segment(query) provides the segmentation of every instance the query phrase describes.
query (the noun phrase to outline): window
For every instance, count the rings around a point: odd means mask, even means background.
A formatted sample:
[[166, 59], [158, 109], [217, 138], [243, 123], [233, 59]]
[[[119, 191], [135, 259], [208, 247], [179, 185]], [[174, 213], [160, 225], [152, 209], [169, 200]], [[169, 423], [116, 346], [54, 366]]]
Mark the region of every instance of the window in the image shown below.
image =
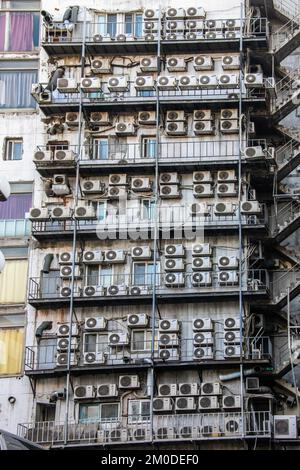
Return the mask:
[[136, 285], [152, 285], [153, 283], [154, 264], [150, 262], [148, 263], [134, 263], [133, 268], [133, 284]]
[[22, 304], [25, 302], [27, 281], [28, 261], [25, 259], [20, 260], [7, 260], [4, 269], [0, 275], [0, 304]]
[[39, 343], [38, 352], [38, 356], [37, 361], [39, 370], [40, 369], [51, 369], [55, 368], [56, 364], [55, 355], [56, 357], [57, 347], [57, 339], [55, 338], [41, 338]]
[[79, 404], [79, 422], [94, 422], [101, 421], [102, 423], [117, 422], [119, 418], [119, 403], [99, 403], [97, 404], [94, 403], [90, 404]]
[[5, 160], [20, 160], [22, 159], [23, 147], [23, 140], [21, 139], [8, 139], [6, 140], [5, 151]]
[[19, 11], [12, 12], [0, 13], [0, 51], [12, 51], [17, 52], [28, 51], [32, 51], [37, 49], [39, 45], [40, 14], [31, 12]]
[[153, 220], [155, 207], [155, 201], [147, 199], [148, 200], [145, 200], [141, 201], [141, 205], [142, 219], [151, 220]]
[[95, 352], [106, 352], [107, 350], [107, 344], [108, 339], [106, 334], [90, 333], [86, 333], [84, 336], [84, 353]]
[[97, 212], [97, 217], [98, 221], [100, 221], [105, 220], [107, 213], [107, 205], [106, 201], [102, 201], [97, 203], [97, 209], [96, 214]]
[[149, 421], [150, 417], [150, 400], [129, 400], [128, 405], [128, 422], [130, 423], [134, 423], [144, 421]]
[[156, 138], [154, 137], [144, 137], [142, 140], [142, 157], [145, 158], [149, 158], [154, 159], [156, 156]]
[[134, 351], [147, 351], [151, 350], [151, 331], [141, 330], [133, 330], [131, 334], [131, 350]]
[[3, 0], [1, 1], [0, 1], [2, 10], [3, 9], [13, 9], [32, 10], [39, 10], [40, 6], [40, 0]]
[[0, 375], [13, 375], [20, 374], [22, 370], [22, 366], [24, 342], [24, 334], [25, 314], [14, 314], [12, 315], [0, 315]]
[[109, 35], [111, 37], [115, 37], [117, 33], [117, 15], [115, 14], [108, 14], [106, 15], [98, 15], [97, 19], [98, 21], [98, 33], [105, 36], [105, 35]]
[[112, 267], [110, 266], [101, 266], [100, 277], [100, 284], [101, 286], [108, 287], [112, 284], [113, 284], [113, 280]]
[[2, 70], [0, 73], [0, 107], [5, 109], [10, 108], [36, 108], [36, 103], [31, 94], [32, 84], [37, 82], [38, 75], [37, 71], [15, 70]]
[[87, 265], [86, 270], [86, 285], [91, 286], [95, 285], [99, 285], [99, 265]]
[[101, 160], [107, 160], [108, 158], [108, 139], [106, 138], [97, 138], [93, 140], [93, 146], [92, 159]]
[[137, 14], [132, 13], [129, 13], [125, 14], [125, 34], [131, 35], [137, 37], [142, 37], [142, 32], [143, 34], [142, 27], [143, 15], [140, 13], [135, 13]]

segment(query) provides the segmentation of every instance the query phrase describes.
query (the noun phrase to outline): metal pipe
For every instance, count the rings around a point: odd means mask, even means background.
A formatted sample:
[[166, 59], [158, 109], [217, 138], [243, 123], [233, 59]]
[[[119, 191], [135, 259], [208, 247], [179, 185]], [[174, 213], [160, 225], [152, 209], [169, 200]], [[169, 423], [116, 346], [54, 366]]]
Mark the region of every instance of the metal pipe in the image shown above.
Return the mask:
[[[228, 374], [220, 375], [219, 376], [219, 380], [222, 382], [230, 381], [241, 377], [241, 372], [239, 371], [231, 373]], [[256, 368], [248, 369], [243, 371], [243, 377], [247, 377], [252, 375], [259, 374], [263, 369], [260, 367], [254, 367]]]

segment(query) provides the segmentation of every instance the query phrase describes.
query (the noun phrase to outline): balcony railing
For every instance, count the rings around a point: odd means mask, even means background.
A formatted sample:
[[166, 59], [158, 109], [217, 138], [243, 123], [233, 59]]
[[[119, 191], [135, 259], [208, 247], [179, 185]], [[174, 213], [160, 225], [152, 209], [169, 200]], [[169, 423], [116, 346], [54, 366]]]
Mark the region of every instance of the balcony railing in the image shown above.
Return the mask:
[[94, 422], [82, 423], [69, 422], [67, 433], [64, 423], [50, 421], [19, 424], [17, 433], [21, 437], [28, 439], [33, 442], [50, 445], [62, 445], [66, 436], [68, 445], [85, 444], [117, 444], [131, 442], [171, 441], [220, 439], [263, 438], [271, 437], [271, 424], [272, 416], [270, 412], [262, 411], [244, 412], [246, 413], [228, 411], [219, 413], [199, 413], [159, 415], [154, 415], [153, 424], [153, 435], [151, 430], [150, 419], [146, 420], [146, 416], [136, 417], [136, 424], [131, 424], [107, 420]]
[[31, 223], [29, 220], [23, 219], [7, 219], [3, 220], [0, 220], [0, 237], [11, 237], [9, 238], [24, 236], [28, 235], [29, 236], [31, 232]]

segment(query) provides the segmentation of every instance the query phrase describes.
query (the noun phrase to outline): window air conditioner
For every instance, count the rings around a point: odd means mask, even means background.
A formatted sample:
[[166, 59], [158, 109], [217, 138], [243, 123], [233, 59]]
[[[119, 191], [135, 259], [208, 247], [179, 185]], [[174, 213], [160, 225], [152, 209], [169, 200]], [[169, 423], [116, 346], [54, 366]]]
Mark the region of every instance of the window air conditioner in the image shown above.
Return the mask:
[[249, 392], [254, 392], [259, 391], [260, 385], [259, 378], [257, 377], [246, 377], [246, 391]]
[[237, 54], [236, 56], [227, 55], [222, 57], [222, 66], [223, 70], [235, 70], [240, 68], [240, 58]]
[[126, 259], [126, 255], [124, 250], [119, 249], [117, 250], [108, 250], [103, 252], [103, 262], [110, 263], [108, 264], [119, 263], [125, 263]]
[[160, 195], [161, 199], [177, 199], [182, 197], [182, 194], [180, 189], [175, 185], [161, 185], [160, 188]]
[[198, 404], [199, 410], [219, 409], [220, 407], [219, 401], [217, 396], [201, 396], [203, 397], [199, 397], [199, 401]]
[[83, 292], [83, 296], [86, 297], [103, 297], [104, 295], [104, 288], [103, 286], [95, 285], [88, 285], [84, 287]]
[[172, 136], [180, 136], [187, 135], [187, 127], [186, 122], [167, 122], [166, 125], [166, 134]]
[[197, 318], [193, 320], [193, 331], [213, 331], [213, 324], [211, 319], [209, 318]]
[[176, 397], [177, 395], [177, 384], [175, 383], [173, 384], [162, 384], [158, 385], [158, 395], [161, 397]]
[[169, 72], [177, 72], [186, 71], [187, 69], [187, 63], [184, 58], [180, 57], [179, 58], [173, 57], [172, 57], [168, 59], [167, 62], [166, 66]]
[[[59, 324], [57, 331], [57, 336], [60, 337], [68, 337], [69, 335], [70, 329], [70, 325], [67, 323], [61, 323], [63, 324]], [[71, 332], [71, 336], [78, 336], [79, 332], [77, 323], [72, 323]]]
[[77, 127], [79, 124], [79, 113], [75, 112], [67, 112], [65, 118], [65, 122], [68, 127]]
[[219, 197], [233, 197], [237, 195], [237, 189], [235, 184], [233, 183], [220, 183], [218, 184], [217, 185], [217, 193]]
[[155, 57], [145, 57], [141, 59], [140, 64], [140, 68], [142, 72], [156, 72], [158, 71], [157, 62], [157, 58]]
[[197, 89], [199, 85], [198, 79], [199, 78], [193, 75], [185, 75], [179, 77], [179, 88], [182, 90], [193, 90]]
[[165, 257], [175, 257], [173, 258], [185, 257], [186, 254], [184, 245], [180, 244], [169, 244], [171, 245], [166, 245], [164, 249], [164, 253]]
[[110, 333], [108, 336], [108, 343], [110, 347], [115, 347], [128, 345], [129, 343], [129, 337], [127, 333], [125, 332], [119, 333]]
[[238, 269], [239, 263], [238, 258], [235, 256], [222, 256], [218, 258], [218, 265], [219, 269], [224, 269], [222, 270], [229, 269]]
[[112, 397], [116, 397], [118, 396], [118, 392], [116, 384], [104, 384], [106, 383], [97, 386], [96, 395], [97, 398]]
[[33, 160], [36, 163], [44, 162], [48, 162], [52, 160], [52, 153], [53, 152], [45, 150], [47, 151], [37, 151], [34, 153]]
[[140, 111], [138, 115], [138, 123], [141, 125], [156, 125], [156, 115], [155, 111]]
[[152, 187], [152, 180], [151, 182], [150, 178], [144, 177], [133, 177], [131, 181], [131, 187], [132, 191], [137, 192], [142, 192], [146, 191], [147, 192], [151, 191]]
[[259, 88], [263, 87], [263, 82], [264, 82], [262, 73], [252, 74], [254, 73], [246, 73], [245, 76], [244, 81], [246, 88]]
[[199, 79], [199, 87], [205, 89], [210, 89], [217, 88], [218, 84], [217, 77], [212, 75], [201, 75]]
[[241, 349], [240, 345], [226, 345], [224, 349], [224, 357], [227, 358], [233, 358], [240, 357], [241, 351]]
[[118, 122], [115, 127], [115, 131], [116, 135], [119, 135], [132, 136], [136, 134], [136, 127], [133, 123], [119, 122]]
[[77, 206], [75, 209], [75, 218], [79, 220], [90, 220], [95, 219], [97, 218], [96, 213], [96, 212], [93, 206], [87, 206], [83, 205], [85, 206]]
[[180, 346], [179, 345], [179, 338], [177, 333], [165, 333], [159, 332], [159, 340], [158, 338], [159, 347], [171, 347], [171, 348]]
[[196, 272], [192, 273], [192, 283], [193, 287], [211, 287], [212, 285], [212, 277], [211, 272]]
[[166, 258], [164, 261], [164, 270], [168, 272], [169, 271], [174, 271], [176, 272], [185, 271], [185, 264], [182, 258], [174, 259], [176, 258]]
[[214, 62], [211, 56], [196, 56], [195, 58], [194, 56], [193, 65], [195, 70], [200, 71], [210, 71], [214, 70]]
[[166, 12], [166, 18], [185, 18], [186, 14], [186, 13], [185, 9], [181, 8], [177, 8], [171, 7], [172, 8], [168, 8]]
[[212, 332], [198, 332], [194, 333], [193, 341], [195, 346], [199, 345], [204, 346], [212, 345], [213, 343], [213, 336]]
[[135, 80], [135, 85], [134, 85], [137, 90], [146, 91], [151, 91], [155, 89], [155, 87], [154, 78], [151, 76], [138, 76]]
[[235, 88], [239, 83], [239, 79], [238, 75], [228, 74], [223, 74], [218, 77], [219, 88]]
[[100, 78], [96, 77], [91, 77], [87, 78], [82, 78], [81, 81], [81, 89], [85, 92], [89, 93], [90, 92], [96, 92], [101, 91], [101, 83]]
[[88, 331], [99, 331], [106, 330], [107, 326], [107, 319], [104, 317], [89, 317], [85, 319], [85, 322], [84, 329]]
[[237, 317], [229, 317], [225, 318], [224, 323], [224, 330], [239, 330], [240, 328], [240, 318], [236, 316]]
[[205, 257], [200, 256], [202, 257], [194, 257], [192, 261], [192, 270], [195, 271], [207, 271], [212, 270], [212, 262], [210, 257]]
[[101, 364], [105, 364], [106, 360], [106, 357], [104, 353], [102, 352], [86, 352], [88, 353], [84, 353], [83, 363], [84, 365]]
[[99, 59], [94, 59], [91, 64], [91, 71], [96, 74], [104, 74], [111, 73], [112, 69], [111, 64], [108, 58], [103, 58]]
[[160, 78], [159, 76], [157, 83], [157, 87], [161, 90], [165, 90], [169, 91], [176, 90], [177, 88], [177, 78], [174, 76], [161, 76]]
[[204, 244], [197, 244], [193, 245], [192, 250], [192, 255], [193, 257], [198, 256], [211, 256], [212, 252], [210, 244], [206, 243], [202, 243]]
[[62, 206], [56, 206], [51, 209], [51, 218], [54, 220], [63, 220], [70, 219], [71, 217], [71, 213], [70, 208]]
[[297, 417], [298, 416], [290, 415], [275, 415], [274, 418], [274, 438], [277, 439], [298, 439]]
[[150, 247], [151, 246], [135, 246], [137, 247], [133, 247], [131, 251], [131, 256], [133, 260], [147, 260], [152, 258], [152, 251]]
[[[72, 266], [66, 265], [64, 265], [60, 267], [60, 277], [64, 279], [69, 279], [72, 277], [73, 271]], [[74, 275], [75, 278], [80, 278], [82, 277], [82, 273], [80, 268], [79, 266], [75, 266]]]
[[178, 348], [174, 348], [164, 348], [159, 351], [159, 359], [160, 359], [166, 362], [171, 361], [178, 361], [180, 358], [180, 356]]
[[239, 344], [241, 341], [240, 331], [229, 330], [224, 332], [224, 343], [227, 344]]
[[243, 153], [245, 158], [248, 159], [258, 159], [265, 158], [265, 154], [262, 147], [261, 146], [258, 146], [254, 147], [246, 147]]
[[29, 212], [29, 219], [33, 221], [48, 221], [50, 218], [50, 216], [48, 208], [31, 208]]
[[127, 91], [128, 87], [128, 80], [127, 76], [122, 75], [118, 76], [114, 76], [108, 79], [108, 90], [110, 91], [123, 92]]
[[107, 112], [91, 112], [90, 117], [90, 123], [96, 126], [106, 126], [111, 125], [111, 120], [109, 117], [109, 113]]
[[244, 214], [257, 215], [261, 214], [262, 210], [261, 206], [258, 201], [245, 201], [241, 203], [241, 213]]
[[175, 401], [175, 409], [176, 411], [180, 411], [184, 410], [185, 411], [187, 410], [191, 411], [196, 410], [196, 402], [194, 397], [177, 397]]
[[220, 216], [228, 215], [232, 215], [236, 212], [232, 203], [217, 203], [214, 208], [214, 210], [215, 214]]
[[109, 285], [111, 286], [107, 287], [106, 294], [108, 296], [123, 296], [127, 295], [128, 291], [126, 286], [122, 285], [123, 286], [117, 285]]
[[71, 78], [58, 78], [57, 83], [57, 90], [61, 93], [74, 93], [78, 91], [78, 85], [76, 80]]
[[140, 383], [138, 375], [124, 375], [119, 377], [119, 381], [118, 385], [119, 389], [129, 389], [140, 388]]
[[177, 319], [164, 319], [159, 321], [159, 331], [164, 332], [179, 332], [179, 327], [180, 327], [179, 323]]
[[172, 411], [173, 407], [173, 400], [170, 398], [154, 398], [153, 403], [153, 411], [155, 412], [159, 412]]
[[198, 347], [194, 348], [194, 360], [212, 360], [214, 357], [213, 348], [209, 346], [207, 347]]
[[149, 322], [149, 317], [145, 314], [129, 314], [127, 317], [127, 326], [132, 328], [147, 327]]
[[193, 124], [193, 131], [195, 135], [214, 135], [216, 130], [213, 121], [194, 121]]
[[231, 119], [233, 120], [221, 120], [220, 123], [220, 129], [221, 133], [226, 134], [235, 134], [239, 132], [239, 121], [237, 120]]
[[90, 250], [87, 250], [83, 252], [83, 260], [82, 258], [83, 263], [88, 264], [100, 264], [103, 260], [103, 255], [102, 251], [98, 250], [94, 251]]
[[224, 286], [229, 285], [237, 285], [239, 281], [238, 277], [238, 273], [235, 271], [220, 271], [218, 274], [218, 280], [219, 284]]
[[203, 184], [194, 184], [193, 189], [193, 193], [194, 197], [199, 198], [207, 198], [212, 197], [214, 196], [213, 187], [210, 183], [205, 183]]
[[76, 386], [74, 389], [74, 399], [77, 400], [93, 398], [95, 398], [95, 387], [92, 385], [85, 385], [87, 386], [79, 385], [81, 386]]

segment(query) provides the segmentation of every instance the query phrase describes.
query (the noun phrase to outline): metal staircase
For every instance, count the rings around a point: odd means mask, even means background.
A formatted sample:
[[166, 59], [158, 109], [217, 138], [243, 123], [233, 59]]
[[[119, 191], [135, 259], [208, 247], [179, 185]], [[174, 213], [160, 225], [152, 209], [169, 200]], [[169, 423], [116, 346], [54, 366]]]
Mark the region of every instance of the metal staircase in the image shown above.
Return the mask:
[[[285, 117], [292, 112], [299, 106], [300, 102], [300, 69], [296, 69], [289, 74], [289, 75], [278, 82], [275, 86], [275, 96], [271, 105], [272, 114], [272, 118], [275, 123], [279, 122]], [[299, 42], [300, 40], [300, 33], [299, 35]]]
[[287, 305], [288, 301], [293, 300], [296, 296], [300, 294], [300, 263], [286, 272], [282, 271], [273, 272], [273, 281], [270, 283], [272, 299], [270, 305], [277, 308], [281, 309]]
[[299, 14], [300, 12], [300, 6], [299, 1], [291, 0], [270, 0], [273, 2], [273, 6], [275, 10], [276, 10], [280, 13], [288, 18], [292, 18]]
[[285, 144], [276, 151], [277, 175], [277, 181], [279, 182], [283, 180], [287, 176], [300, 164], [300, 142], [292, 139]]
[[280, 207], [280, 208], [276, 216], [270, 217], [274, 219], [272, 226], [272, 237], [277, 243], [281, 243], [284, 240], [296, 230], [300, 227], [300, 201], [293, 200]]
[[276, 60], [279, 64], [283, 60], [290, 54], [299, 47], [300, 33], [300, 15], [299, 13], [271, 35], [271, 49], [274, 54]]

